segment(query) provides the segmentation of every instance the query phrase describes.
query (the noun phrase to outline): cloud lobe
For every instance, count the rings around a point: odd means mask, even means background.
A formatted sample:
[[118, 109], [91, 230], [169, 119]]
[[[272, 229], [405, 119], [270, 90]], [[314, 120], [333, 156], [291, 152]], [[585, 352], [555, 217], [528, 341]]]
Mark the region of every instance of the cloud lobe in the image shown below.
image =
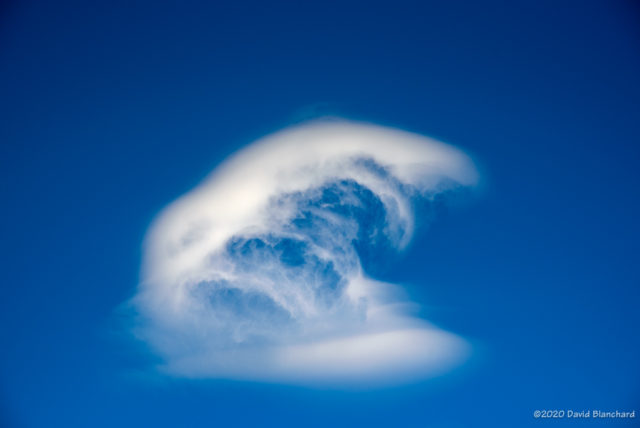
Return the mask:
[[470, 158], [455, 148], [415, 134], [376, 126], [335, 120], [297, 126], [263, 138], [232, 156], [200, 185], [164, 209], [148, 230], [139, 291], [132, 301], [139, 314], [136, 334], [164, 359], [163, 369], [177, 376], [240, 379], [291, 383], [332, 384], [403, 381], [435, 375], [457, 364], [469, 350], [464, 340], [410, 315], [399, 286], [370, 279], [364, 267], [406, 247], [414, 233], [413, 202], [466, 186], [474, 186], [478, 176]]

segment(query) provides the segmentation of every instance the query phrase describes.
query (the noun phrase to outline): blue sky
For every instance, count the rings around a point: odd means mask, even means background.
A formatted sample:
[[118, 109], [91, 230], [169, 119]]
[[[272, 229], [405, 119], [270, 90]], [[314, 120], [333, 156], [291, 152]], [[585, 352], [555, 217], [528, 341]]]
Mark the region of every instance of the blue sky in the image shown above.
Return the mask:
[[[10, 427], [78, 426], [343, 425], [459, 427], [472, 426], [536, 426], [550, 422], [532, 419], [534, 409], [639, 409], [640, 397], [639, 225], [640, 95], [639, 12], [633, 2], [599, 1], [358, 3], [213, 5], [207, 2], [22, 2], [3, 4], [0, 35], [1, 142], [3, 283], [0, 304], [0, 423]], [[402, 257], [377, 277], [404, 285], [412, 299], [422, 304], [422, 316], [475, 344], [470, 363], [439, 379], [385, 389], [342, 391], [243, 382], [169, 379], [148, 372], [156, 358], [126, 335], [129, 320], [117, 310], [137, 290], [144, 232], [163, 207], [198, 184], [220, 161], [255, 139], [294, 123], [328, 114], [405, 129], [456, 145], [475, 158], [483, 178], [482, 190], [473, 197], [447, 204]]]

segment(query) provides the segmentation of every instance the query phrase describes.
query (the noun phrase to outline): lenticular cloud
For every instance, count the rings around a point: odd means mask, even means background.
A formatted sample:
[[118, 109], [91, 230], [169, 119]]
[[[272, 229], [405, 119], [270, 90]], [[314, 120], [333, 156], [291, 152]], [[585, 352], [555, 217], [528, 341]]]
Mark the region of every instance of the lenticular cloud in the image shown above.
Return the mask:
[[476, 170], [468, 157], [457, 149], [422, 136], [383, 127], [335, 121], [318, 122], [287, 129], [257, 141], [221, 164], [203, 183], [168, 206], [154, 222], [147, 234], [141, 284], [132, 302], [139, 314], [136, 332], [164, 361], [162, 368], [175, 376], [238, 379], [291, 383], [324, 384], [395, 382], [436, 375], [461, 362], [468, 350], [464, 340], [410, 315], [398, 286], [373, 280], [365, 268], [389, 253], [404, 250], [414, 233], [413, 207], [418, 200], [432, 200], [436, 195], [476, 183]]

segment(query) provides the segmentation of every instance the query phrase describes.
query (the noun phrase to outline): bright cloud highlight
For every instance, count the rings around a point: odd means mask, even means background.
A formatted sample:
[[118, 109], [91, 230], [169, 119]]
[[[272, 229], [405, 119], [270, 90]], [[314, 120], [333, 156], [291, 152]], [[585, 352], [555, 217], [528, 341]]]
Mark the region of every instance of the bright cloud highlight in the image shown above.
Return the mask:
[[274, 382], [335, 385], [396, 382], [431, 376], [445, 371], [460, 363], [470, 350], [465, 340], [410, 315], [399, 286], [370, 279], [363, 267], [390, 252], [403, 251], [414, 233], [413, 204], [420, 200], [477, 183], [477, 172], [471, 160], [458, 149], [419, 135], [378, 126], [341, 121], [320, 121], [284, 130], [264, 138], [243, 149], [219, 166], [203, 183], [164, 209], [153, 223], [146, 238], [141, 285], [132, 302], [139, 314], [136, 334], [164, 359], [163, 369], [176, 376], [239, 379]]

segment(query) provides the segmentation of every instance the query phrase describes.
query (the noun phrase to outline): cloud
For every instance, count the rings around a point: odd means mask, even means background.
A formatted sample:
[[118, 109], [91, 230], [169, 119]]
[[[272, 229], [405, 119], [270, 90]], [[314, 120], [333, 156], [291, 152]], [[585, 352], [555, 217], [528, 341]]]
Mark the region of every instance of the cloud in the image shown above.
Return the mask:
[[378, 126], [341, 121], [319, 121], [283, 130], [253, 143], [224, 162], [200, 185], [165, 208], [154, 221], [146, 237], [141, 282], [132, 303], [138, 313], [135, 331], [164, 361], [161, 369], [178, 377], [239, 379], [289, 383], [338, 385], [400, 382], [439, 374], [460, 363], [470, 349], [464, 340], [413, 316], [399, 286], [377, 281], [368, 276], [366, 267], [407, 246], [414, 232], [413, 204], [420, 200], [476, 183], [477, 173], [471, 160], [458, 149], [422, 136]]

